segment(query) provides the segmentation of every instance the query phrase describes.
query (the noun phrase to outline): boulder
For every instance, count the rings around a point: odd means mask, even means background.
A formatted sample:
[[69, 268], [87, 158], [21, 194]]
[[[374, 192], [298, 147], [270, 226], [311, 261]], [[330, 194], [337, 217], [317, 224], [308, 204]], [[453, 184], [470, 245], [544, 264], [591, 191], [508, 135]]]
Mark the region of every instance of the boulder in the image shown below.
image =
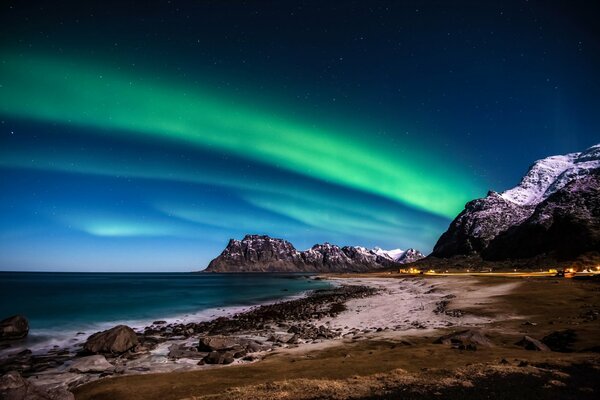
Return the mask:
[[29, 331], [29, 326], [28, 322], [26, 318], [20, 315], [15, 315], [0, 321], [0, 339], [20, 339], [26, 337]]
[[246, 351], [249, 353], [258, 352], [268, 350], [272, 347], [271, 346], [267, 344], [261, 344], [257, 342], [253, 341], [249, 343], [248, 343], [246, 347]]
[[544, 337], [541, 341], [553, 351], [560, 352], [571, 352], [575, 350], [571, 346], [576, 340], [577, 335], [576, 332], [570, 329], [567, 329], [562, 331], [556, 331]]
[[232, 353], [230, 352], [225, 352], [221, 353], [221, 352], [214, 351], [210, 353], [203, 359], [204, 363], [209, 364], [230, 364], [234, 361], [234, 357]]
[[465, 330], [442, 336], [433, 342], [436, 344], [445, 344], [449, 345], [453, 348], [461, 350], [476, 350], [478, 346], [485, 347], [491, 347], [492, 345], [491, 341], [481, 332], [477, 330]]
[[296, 335], [294, 334], [279, 334], [275, 333], [270, 336], [267, 340], [267, 341], [277, 343], [287, 343]]
[[186, 346], [182, 344], [174, 344], [169, 347], [168, 357], [172, 359], [186, 358], [193, 359], [203, 359], [207, 355], [206, 352], [201, 352], [196, 349], [191, 349]]
[[540, 341], [536, 339], [529, 336], [524, 336], [521, 340], [515, 343], [515, 344], [524, 348], [527, 350], [538, 351], [550, 351], [550, 348]]
[[84, 350], [91, 353], [102, 353], [121, 354], [135, 347], [139, 343], [137, 335], [130, 327], [123, 325], [119, 325], [107, 330], [96, 333], [90, 336], [84, 345]]
[[114, 369], [113, 365], [109, 363], [103, 355], [93, 355], [91, 356], [83, 357], [75, 360], [70, 367], [70, 372], [79, 372], [84, 373], [103, 372]]
[[240, 349], [247, 346], [250, 340], [235, 337], [221, 336], [208, 336], [200, 338], [198, 348], [199, 351], [209, 352], [216, 351], [223, 351], [235, 349]]
[[11, 371], [0, 377], [0, 398], [4, 400], [76, 400], [73, 394], [67, 390], [62, 388], [55, 388], [47, 391], [41, 388], [35, 386], [25, 379], [16, 371]]
[[301, 332], [301, 328], [298, 326], [291, 326], [288, 330], [287, 332], [293, 334], [297, 334]]

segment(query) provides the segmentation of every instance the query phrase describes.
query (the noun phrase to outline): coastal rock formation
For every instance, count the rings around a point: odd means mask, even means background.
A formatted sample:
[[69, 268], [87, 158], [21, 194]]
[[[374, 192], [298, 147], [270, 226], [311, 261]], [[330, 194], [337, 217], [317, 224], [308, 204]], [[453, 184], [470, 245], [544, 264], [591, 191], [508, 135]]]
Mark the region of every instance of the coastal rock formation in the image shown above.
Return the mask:
[[23, 338], [27, 336], [29, 331], [29, 325], [27, 319], [24, 317], [19, 315], [15, 315], [0, 321], [0, 340], [8, 340], [19, 339]]
[[201, 362], [207, 364], [230, 364], [236, 360], [232, 352], [221, 352], [213, 351], [206, 356]]
[[98, 332], [90, 336], [84, 345], [84, 350], [90, 353], [107, 353], [118, 354], [123, 353], [133, 348], [139, 344], [138, 338], [135, 332], [129, 327], [125, 325], [119, 325], [101, 332]]
[[233, 350], [240, 349], [250, 344], [251, 342], [250, 340], [229, 336], [208, 336], [200, 338], [198, 347], [198, 351], [203, 351], [207, 352]]
[[16, 371], [11, 371], [0, 377], [0, 398], [6, 400], [75, 400], [74, 394], [63, 388], [54, 388], [47, 391], [30, 383], [29, 381], [25, 379]]
[[419, 251], [412, 249], [395, 253], [389, 252], [379, 249], [372, 250], [357, 246], [348, 246], [340, 247], [329, 243], [317, 244], [305, 251], [298, 251], [289, 241], [274, 238], [264, 235], [247, 235], [241, 240], [231, 239], [227, 246], [219, 256], [211, 261], [205, 272], [345, 272], [352, 271], [357, 272], [374, 270], [389, 267], [393, 267], [406, 262], [411, 262], [423, 257]]
[[70, 366], [69, 370], [73, 372], [80, 372], [84, 373], [93, 372], [103, 372], [109, 370], [114, 369], [113, 365], [109, 363], [103, 355], [93, 355], [76, 359]]
[[444, 258], [459, 255], [481, 255], [484, 259], [497, 260], [524, 258], [551, 253], [561, 258], [571, 258], [588, 251], [599, 250], [600, 243], [600, 145], [595, 145], [583, 152], [545, 158], [534, 163], [519, 185], [502, 193], [490, 191], [486, 197], [469, 202], [438, 241], [431, 255]]

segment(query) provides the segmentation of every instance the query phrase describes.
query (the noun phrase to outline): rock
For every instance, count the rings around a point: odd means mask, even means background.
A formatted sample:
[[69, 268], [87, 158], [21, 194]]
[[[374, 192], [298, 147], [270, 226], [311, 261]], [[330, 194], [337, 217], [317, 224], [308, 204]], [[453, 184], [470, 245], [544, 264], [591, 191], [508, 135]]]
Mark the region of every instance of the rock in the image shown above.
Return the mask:
[[27, 381], [16, 371], [10, 371], [0, 377], [0, 392], [4, 395], [11, 390], [16, 390], [24, 387], [27, 385]]
[[447, 344], [454, 348], [461, 350], [476, 350], [478, 346], [487, 347], [491, 347], [492, 345], [491, 341], [481, 332], [477, 330], [466, 330], [458, 332], [452, 333], [441, 337], [434, 341], [435, 344]]
[[207, 354], [206, 352], [201, 352], [194, 348], [193, 350], [181, 344], [174, 344], [169, 347], [168, 357], [174, 359], [184, 358], [195, 359], [200, 359], [204, 358]]
[[301, 329], [297, 326], [294, 325], [290, 327], [287, 332], [289, 333], [296, 334], [300, 333], [301, 331]]
[[541, 341], [546, 345], [553, 351], [560, 352], [573, 352], [572, 344], [576, 341], [577, 336], [576, 332], [570, 329], [560, 331], [556, 331], [544, 337]]
[[159, 321], [155, 321], [154, 320], [153, 325], [163, 325], [167, 323], [166, 321], [162, 320], [157, 320]]
[[64, 388], [54, 388], [48, 390], [47, 395], [49, 400], [75, 400], [75, 397], [73, 393]]
[[25, 379], [16, 371], [11, 371], [0, 377], [0, 398], [4, 400], [76, 400], [73, 394], [65, 389], [61, 388], [56, 388], [46, 391], [41, 388], [35, 386]]
[[233, 356], [235, 359], [240, 358], [244, 358], [242, 357], [246, 356], [247, 352], [246, 350], [240, 350], [233, 353]]
[[291, 334], [273, 334], [266, 340], [268, 341], [276, 343], [288, 343], [290, 339], [297, 335]]
[[229, 364], [233, 362], [234, 360], [233, 354], [230, 352], [225, 352], [221, 353], [221, 352], [214, 351], [210, 353], [202, 360], [203, 362], [207, 364]]
[[529, 336], [524, 336], [521, 340], [516, 343], [515, 344], [524, 348], [527, 350], [540, 351], [550, 351], [550, 348], [540, 341]]
[[250, 342], [246, 347], [246, 351], [250, 353], [263, 351], [266, 350], [270, 349], [270, 346], [268, 345], [263, 345], [259, 343], [255, 342]]
[[0, 339], [6, 339], [10, 340], [23, 338], [27, 336], [29, 331], [29, 326], [28, 322], [26, 318], [20, 315], [15, 315], [0, 321]]
[[298, 335], [294, 334], [287, 342], [289, 344], [299, 344], [299, 339], [300, 339]]
[[84, 350], [91, 353], [104, 353], [121, 354], [135, 347], [139, 342], [136, 334], [130, 327], [123, 325], [118, 325], [108, 330], [96, 333], [90, 336], [84, 345]]
[[221, 355], [220, 353], [216, 351], [212, 351], [205, 357], [202, 360], [204, 364], [219, 364], [220, 359]]
[[103, 355], [93, 355], [76, 359], [71, 365], [69, 370], [72, 372], [79, 372], [83, 373], [96, 372], [104, 372], [108, 370], [111, 370], [115, 367], [109, 363]]
[[236, 349], [240, 349], [248, 344], [248, 340], [235, 337], [221, 336], [208, 336], [200, 338], [198, 348], [199, 351], [211, 352], [214, 351], [222, 351]]
[[233, 361], [234, 363], [234, 355], [229, 352], [223, 353], [222, 364], [231, 364]]

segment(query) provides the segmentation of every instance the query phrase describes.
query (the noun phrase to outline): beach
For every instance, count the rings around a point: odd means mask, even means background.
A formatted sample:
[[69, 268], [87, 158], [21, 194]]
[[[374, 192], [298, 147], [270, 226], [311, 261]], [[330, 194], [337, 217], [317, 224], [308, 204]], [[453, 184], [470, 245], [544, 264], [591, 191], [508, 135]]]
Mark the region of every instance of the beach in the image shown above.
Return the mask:
[[[597, 339], [600, 328], [597, 320], [586, 317], [599, 308], [597, 284], [567, 280], [464, 277], [452, 278], [376, 278], [361, 276], [342, 280], [350, 285], [369, 285], [380, 290], [376, 295], [346, 301], [347, 309], [333, 317], [325, 317], [321, 322], [335, 330], [341, 329], [339, 337], [312, 341], [297, 345], [283, 345], [263, 355], [260, 361], [161, 374], [144, 374], [103, 379], [75, 388], [77, 399], [218, 398], [384, 398], [391, 393], [410, 393], [409, 398], [427, 398], [437, 393], [446, 394], [450, 398], [469, 398], [484, 388], [515, 394], [525, 382], [542, 392], [536, 394], [537, 398], [549, 398], [559, 392], [565, 394], [574, 386], [578, 387], [576, 393], [579, 398], [592, 398], [598, 384], [591, 377], [598, 373]], [[580, 333], [573, 351], [531, 351], [514, 344], [525, 335], [536, 337], [575, 326]], [[490, 343], [471, 350], [461, 350], [448, 345], [434, 343], [440, 336], [473, 328], [483, 333]], [[390, 303], [403, 307], [408, 292], [412, 292], [413, 306], [404, 308], [410, 313], [408, 319], [396, 314], [394, 323], [428, 322], [435, 326], [397, 328], [387, 321], [396, 312]], [[441, 301], [445, 306], [435, 312]], [[343, 332], [354, 331], [350, 336]]]
[[[147, 384], [160, 392], [164, 387], [157, 382], [188, 381], [185, 377], [208, 374], [206, 379], [221, 382], [239, 374], [271, 380], [317, 378], [306, 372], [315, 367], [327, 377], [338, 379], [348, 378], [355, 373], [368, 375], [386, 373], [419, 365], [428, 370], [442, 364], [449, 368], [483, 361], [496, 362], [516, 354], [527, 359], [567, 357], [569, 363], [596, 357], [594, 352], [575, 353], [531, 352], [514, 345], [525, 333], [538, 337], [550, 330], [531, 320], [533, 311], [547, 313], [548, 303], [541, 304], [538, 311], [532, 298], [523, 303], [512, 301], [536, 288], [545, 300], [549, 284], [554, 291], [558, 287], [570, 296], [578, 296], [582, 289], [594, 302], [599, 299], [592, 283], [575, 283], [569, 280], [462, 277], [408, 277], [370, 274], [363, 275], [323, 277], [332, 282], [333, 289], [321, 289], [304, 296], [241, 309], [216, 318], [198, 322], [160, 321], [135, 331], [140, 341], [140, 347], [121, 355], [107, 354], [105, 368], [82, 372], [72, 368], [85, 354], [57, 349], [36, 360], [48, 366], [36, 372], [35, 367], [24, 374], [34, 384], [46, 388], [61, 386], [74, 391], [78, 398], [102, 398], [105, 391], [116, 398], [155, 398], [145, 390]], [[432, 342], [441, 336], [466, 329], [481, 332], [489, 343], [478, 345], [476, 351], [467, 351]], [[592, 330], [579, 340], [589, 341], [587, 348], [593, 348], [598, 321], [592, 320], [583, 326]], [[194, 388], [183, 384], [182, 393], [161, 393], [160, 398], [184, 398], [188, 395], [198, 396]], [[225, 340], [229, 347], [202, 349], [198, 342], [207, 339]], [[286, 364], [285, 369], [272, 371], [272, 377], [254, 374], [254, 370], [269, 370], [282, 362]], [[327, 364], [338, 363], [344, 368], [326, 368], [316, 361], [324, 357]], [[140, 397], [128, 389], [146, 381], [139, 390]], [[296, 366], [308, 364], [307, 371], [296, 371], [288, 362]], [[553, 320], [551, 328], [556, 331], [561, 325]], [[247, 384], [260, 384], [261, 380], [252, 378]], [[600, 304], [590, 303], [592, 314]], [[420, 380], [421, 372], [412, 378]], [[116, 392], [110, 388], [116, 386], [120, 388]]]

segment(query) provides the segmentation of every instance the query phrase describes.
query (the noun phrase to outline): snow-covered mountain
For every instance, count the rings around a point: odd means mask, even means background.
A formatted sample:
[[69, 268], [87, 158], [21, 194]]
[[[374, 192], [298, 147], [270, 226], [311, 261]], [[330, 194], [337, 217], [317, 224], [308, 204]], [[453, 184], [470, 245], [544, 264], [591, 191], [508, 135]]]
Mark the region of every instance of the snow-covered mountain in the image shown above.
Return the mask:
[[410, 248], [406, 250], [399, 249], [385, 250], [378, 247], [375, 247], [372, 252], [380, 256], [389, 258], [389, 259], [402, 264], [407, 263], [413, 262], [425, 257], [421, 252], [415, 249]]
[[537, 161], [532, 165], [527, 173], [523, 178], [520, 184], [513, 188], [502, 193], [501, 196], [505, 199], [520, 205], [536, 205], [543, 201], [573, 180], [578, 179], [589, 174], [592, 170], [600, 168], [600, 143], [580, 153], [573, 153], [565, 155], [552, 156]]
[[423, 258], [425, 258], [425, 255], [420, 252], [421, 251], [411, 248], [409, 248], [401, 255], [395, 260], [397, 262], [403, 264], [414, 262]]
[[378, 247], [375, 247], [372, 251], [376, 254], [385, 257], [387, 257], [393, 260], [396, 260], [402, 256], [405, 252], [404, 250], [400, 249], [385, 250]]
[[227, 246], [219, 256], [211, 261], [206, 270], [208, 272], [332, 272], [367, 271], [396, 266], [407, 262], [411, 262], [424, 257], [419, 251], [412, 249], [406, 251], [398, 250], [386, 251], [379, 248], [369, 249], [359, 246], [347, 246], [341, 247], [328, 243], [316, 244], [306, 251], [297, 251], [290, 242], [264, 235], [247, 235], [241, 240], [231, 239]]
[[[554, 252], [560, 255], [568, 256], [594, 248], [599, 232], [595, 231], [599, 224], [598, 210], [600, 202], [596, 188], [596, 182], [600, 173], [600, 144], [591, 147], [583, 152], [549, 157], [536, 161], [529, 169], [519, 185], [502, 193], [490, 191], [486, 197], [469, 202], [438, 241], [431, 255], [439, 257], [477, 253], [489, 258], [495, 259], [528, 257], [543, 253]], [[547, 232], [552, 232], [553, 239], [547, 238]], [[574, 231], [579, 232], [578, 240], [573, 235]], [[546, 244], [540, 242], [541, 238], [546, 238]], [[514, 242], [518, 236], [521, 243]], [[566, 226], [573, 231], [569, 234]], [[515, 236], [515, 231], [522, 232]], [[535, 232], [536, 237], [529, 237]]]

